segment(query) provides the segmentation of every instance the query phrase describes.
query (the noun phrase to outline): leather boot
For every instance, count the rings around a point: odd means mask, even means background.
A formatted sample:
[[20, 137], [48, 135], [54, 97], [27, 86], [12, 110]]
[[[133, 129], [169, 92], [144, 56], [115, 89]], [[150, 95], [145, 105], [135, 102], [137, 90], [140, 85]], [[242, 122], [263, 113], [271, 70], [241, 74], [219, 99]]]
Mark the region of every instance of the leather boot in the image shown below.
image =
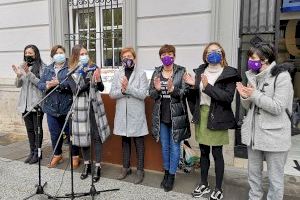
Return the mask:
[[165, 188], [165, 185], [169, 175], [169, 171], [167, 170], [165, 170], [165, 173], [162, 181], [160, 185], [161, 188]]
[[94, 182], [98, 182], [100, 180], [101, 174], [101, 167], [99, 166], [95, 166], [95, 170], [93, 180]]
[[91, 164], [84, 164], [84, 168], [82, 173], [80, 177], [82, 180], [86, 179], [88, 176], [88, 174], [91, 174]]
[[37, 163], [38, 161], [38, 153], [37, 149], [33, 151], [35, 152], [34, 153], [31, 159], [28, 163], [31, 164]]
[[165, 185], [164, 190], [166, 192], [168, 192], [172, 190], [174, 185], [175, 175], [176, 174], [170, 174], [169, 173], [168, 178]]
[[80, 164], [80, 160], [79, 156], [73, 156], [72, 159], [73, 169], [77, 169], [78, 168]]
[[142, 170], [137, 170], [137, 176], [135, 180], [134, 184], [138, 184], [142, 182], [144, 178], [144, 171]]
[[30, 153], [24, 162], [25, 163], [30, 163], [28, 162], [32, 159], [34, 152], [34, 150], [31, 150]]
[[127, 175], [131, 174], [131, 172], [132, 172], [130, 168], [122, 168], [121, 173], [117, 178], [119, 180], [121, 180], [127, 177]]

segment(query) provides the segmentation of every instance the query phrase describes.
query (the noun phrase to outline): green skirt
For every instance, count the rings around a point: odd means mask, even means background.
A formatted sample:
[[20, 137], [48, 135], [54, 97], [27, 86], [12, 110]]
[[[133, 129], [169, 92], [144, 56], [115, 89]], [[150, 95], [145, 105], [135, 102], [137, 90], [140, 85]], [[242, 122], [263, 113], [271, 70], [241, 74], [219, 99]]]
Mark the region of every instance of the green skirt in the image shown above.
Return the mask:
[[208, 117], [209, 111], [209, 106], [205, 105], [201, 105], [200, 108], [200, 123], [195, 125], [195, 135], [196, 141], [200, 144], [202, 144], [210, 146], [219, 146], [229, 144], [229, 141], [228, 130], [211, 130], [207, 128]]

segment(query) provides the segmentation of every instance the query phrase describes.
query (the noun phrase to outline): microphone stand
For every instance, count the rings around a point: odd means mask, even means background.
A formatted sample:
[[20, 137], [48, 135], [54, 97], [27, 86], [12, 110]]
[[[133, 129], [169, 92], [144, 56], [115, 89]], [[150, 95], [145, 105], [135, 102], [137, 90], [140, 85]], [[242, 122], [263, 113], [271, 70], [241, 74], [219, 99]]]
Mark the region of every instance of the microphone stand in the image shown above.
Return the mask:
[[[91, 196], [92, 198], [92, 200], [94, 200], [95, 196], [100, 194], [102, 192], [107, 192], [120, 190], [119, 188], [113, 189], [109, 189], [105, 190], [97, 191], [94, 184], [94, 165], [93, 163], [94, 141], [93, 137], [94, 138], [93, 134], [91, 130], [90, 119], [90, 106], [92, 106], [91, 99], [91, 94], [90, 94], [93, 82], [91, 77], [88, 101], [88, 105], [87, 122], [89, 125], [90, 137], [90, 152], [91, 170], [91, 184], [90, 191], [88, 192], [78, 193], [74, 194], [73, 189], [72, 190], [71, 194], [65, 194], [65, 196], [63, 197], [55, 197], [58, 198], [69, 198], [73, 199], [76, 197]], [[77, 92], [75, 97], [76, 99], [80, 88], [78, 86]], [[75, 101], [76, 100], [74, 100], [73, 105]], [[70, 143], [72, 143], [71, 140]], [[79, 86], [79, 81], [78, 84]], [[73, 183], [72, 186], [73, 188]]]
[[[40, 100], [36, 103], [36, 105], [31, 108], [23, 117], [24, 118], [27, 116], [35, 109], [37, 110], [37, 115], [38, 135], [37, 139], [38, 153], [38, 185], [36, 185], [37, 189], [35, 193], [23, 199], [25, 200], [29, 199], [34, 196], [42, 194], [48, 197], [48, 199], [56, 199], [56, 198], [44, 192], [44, 188], [47, 184], [47, 182], [45, 182], [42, 186], [41, 181], [41, 156], [42, 154], [40, 137], [41, 139], [41, 129], [39, 121], [41, 116], [41, 109], [40, 104], [58, 88], [82, 65], [78, 65], [76, 68], [69, 72], [64, 80], [63, 80], [56, 86], [46, 95]], [[62, 135], [64, 129], [66, 125], [65, 124], [61, 132], [57, 143], [53, 151], [52, 158], [51, 156], [50, 163], [53, 158], [55, 150], [57, 147]], [[71, 161], [71, 168], [73, 168], [73, 165]], [[71, 148], [72, 150], [72, 146], [71, 145], [70, 152], [72, 153]], [[73, 185], [72, 186], [72, 192], [73, 190]], [[72, 173], [71, 176], [73, 175]], [[72, 183], [73, 184], [73, 180]]]

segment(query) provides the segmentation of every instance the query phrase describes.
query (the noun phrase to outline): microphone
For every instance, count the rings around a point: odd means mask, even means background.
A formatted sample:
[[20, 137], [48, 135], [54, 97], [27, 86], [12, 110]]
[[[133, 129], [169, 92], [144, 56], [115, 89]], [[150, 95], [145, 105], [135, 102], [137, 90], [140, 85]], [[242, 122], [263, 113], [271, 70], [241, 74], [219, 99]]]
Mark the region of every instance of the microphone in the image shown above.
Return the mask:
[[77, 65], [77, 66], [67, 73], [67, 76], [69, 76], [73, 74], [76, 70], [83, 67], [82, 63], [80, 61]]

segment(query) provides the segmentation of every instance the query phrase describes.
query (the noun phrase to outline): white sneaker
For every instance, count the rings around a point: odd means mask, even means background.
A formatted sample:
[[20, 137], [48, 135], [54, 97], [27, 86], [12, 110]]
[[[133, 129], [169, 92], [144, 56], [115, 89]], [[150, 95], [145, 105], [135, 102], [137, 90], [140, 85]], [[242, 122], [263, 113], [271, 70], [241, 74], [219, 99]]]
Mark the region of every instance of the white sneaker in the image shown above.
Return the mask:
[[210, 193], [211, 190], [208, 184], [207, 186], [203, 184], [202, 185], [198, 185], [195, 189], [192, 194], [193, 197], [198, 198], [202, 197], [205, 193], [206, 194]]
[[219, 200], [223, 199], [224, 195], [223, 197], [223, 191], [218, 189], [214, 189], [210, 197], [210, 200]]

